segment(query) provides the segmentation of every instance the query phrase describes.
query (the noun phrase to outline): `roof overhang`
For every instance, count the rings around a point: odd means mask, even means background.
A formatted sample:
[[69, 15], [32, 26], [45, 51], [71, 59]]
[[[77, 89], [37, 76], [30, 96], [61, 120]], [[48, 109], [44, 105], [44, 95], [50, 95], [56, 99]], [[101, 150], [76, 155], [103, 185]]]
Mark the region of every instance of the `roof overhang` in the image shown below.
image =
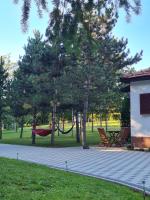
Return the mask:
[[120, 81], [121, 79], [121, 82], [125, 83], [129, 83], [130, 85], [130, 82], [133, 82], [146, 80], [150, 80], [150, 68], [140, 71], [136, 72], [134, 72], [126, 74], [122, 77], [121, 77]]
[[146, 75], [144, 76], [139, 76], [127, 77], [123, 77], [121, 78], [121, 82], [125, 83], [136, 82], [137, 81], [150, 80], [150, 75]]

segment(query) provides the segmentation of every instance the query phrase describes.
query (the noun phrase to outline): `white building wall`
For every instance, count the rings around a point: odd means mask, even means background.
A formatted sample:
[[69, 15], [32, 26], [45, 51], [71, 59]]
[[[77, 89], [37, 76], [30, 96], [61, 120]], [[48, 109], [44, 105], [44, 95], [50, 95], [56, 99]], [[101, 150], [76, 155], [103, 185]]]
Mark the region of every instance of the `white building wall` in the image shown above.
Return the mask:
[[140, 94], [146, 93], [150, 93], [150, 80], [145, 80], [147, 81], [142, 81], [132, 82], [130, 85], [130, 105], [131, 111], [130, 109], [131, 115], [131, 136], [140, 137], [150, 137], [150, 115], [140, 115]]

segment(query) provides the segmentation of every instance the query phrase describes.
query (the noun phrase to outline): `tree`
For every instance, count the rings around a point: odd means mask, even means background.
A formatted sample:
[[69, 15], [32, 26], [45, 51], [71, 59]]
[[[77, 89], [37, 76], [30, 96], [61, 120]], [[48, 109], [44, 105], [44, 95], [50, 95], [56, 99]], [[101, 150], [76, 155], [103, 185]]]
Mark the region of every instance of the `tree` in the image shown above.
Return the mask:
[[[27, 96], [26, 100], [31, 106], [34, 114], [39, 108], [40, 102], [46, 102], [47, 98], [42, 100], [45, 94], [42, 95], [43, 88], [49, 91], [51, 104], [53, 109], [53, 130], [51, 136], [51, 144], [55, 143], [54, 142], [55, 116], [57, 104], [71, 104], [75, 107], [80, 107], [76, 110], [82, 112], [82, 134], [83, 138], [82, 143], [86, 149], [86, 121], [88, 109], [92, 98], [96, 102], [106, 96], [112, 97], [117, 87], [118, 79], [117, 79], [119, 71], [126, 66], [138, 62], [141, 58], [141, 54], [137, 54], [133, 57], [129, 57], [129, 51], [126, 50], [127, 45], [127, 41], [123, 39], [119, 40], [112, 36], [111, 31], [117, 22], [118, 10], [116, 7], [115, 1], [102, 0], [97, 3], [93, 1], [64, 1], [64, 5], [60, 6], [60, 2], [56, 2], [53, 10], [50, 14], [50, 22], [46, 32], [47, 40], [52, 47], [44, 48], [47, 46], [47, 42], [42, 42], [38, 33], [35, 38], [36, 39], [29, 40], [26, 48], [25, 49], [25, 55], [19, 63], [24, 79], [26, 78], [26, 87], [24, 84], [24, 90]], [[118, 6], [124, 6], [129, 16], [131, 10], [138, 11], [130, 3], [130, 1], [120, 1], [118, 1]], [[26, 24], [27, 20], [31, 1], [26, 0], [24, 6], [26, 11], [24, 21]], [[109, 108], [113, 106], [113, 102], [109, 97]], [[136, 7], [140, 7], [139, 1], [135, 1]], [[38, 1], [38, 6], [42, 5], [42, 1]], [[42, 79], [46, 80], [42, 86]], [[48, 48], [49, 53], [46, 53]], [[45, 88], [45, 82], [47, 83]]]
[[[97, 11], [100, 12], [99, 7], [101, 4], [106, 3], [107, 5], [114, 4], [117, 11], [118, 13], [118, 8], [124, 8], [127, 14], [127, 19], [129, 20], [131, 16], [131, 13], [139, 14], [140, 13], [141, 5], [141, 0], [103, 0], [99, 0], [97, 5]], [[76, 4], [81, 5], [84, 1], [79, 1], [81, 0], [76, 1], [74, 0], [70, 2], [69, 0], [59, 1], [56, 0], [52, 1], [49, 0], [49, 2], [46, 0], [35, 0], [35, 1], [37, 8], [39, 17], [43, 17], [42, 16], [43, 11], [47, 11], [48, 9], [48, 3], [53, 3], [55, 7], [59, 8], [63, 3], [63, 8], [65, 5], [68, 10], [68, 5], [72, 4], [70, 5]], [[23, 0], [22, 12], [22, 16], [21, 23], [23, 28], [23, 32], [27, 30], [27, 21], [28, 21], [31, 8], [32, 2], [31, 0]], [[79, 14], [79, 12], [83, 9], [80, 7], [82, 6], [78, 6], [81, 8], [80, 10], [76, 10], [76, 13]], [[20, 1], [18, 0], [13, 0], [16, 4]], [[93, 3], [93, 1], [88, 0], [89, 4]], [[82, 18], [79, 19], [82, 20]]]
[[14, 124], [14, 119], [12, 115], [11, 116], [11, 112], [8, 101], [8, 95], [9, 91], [8, 93], [9, 83], [10, 81], [13, 77], [13, 71], [17, 68], [17, 64], [11, 61], [11, 59], [10, 54], [6, 54], [8, 55], [4, 55], [2, 56], [4, 64], [4, 68], [7, 73], [7, 89], [5, 89], [5, 104], [6, 106], [4, 107], [3, 122], [4, 128], [8, 128], [12, 127], [13, 122]]
[[2, 57], [1, 55], [0, 62], [0, 139], [2, 139], [2, 121], [4, 112], [4, 108], [6, 105], [5, 106], [6, 98], [6, 94], [7, 80], [6, 80], [8, 75], [6, 70], [4, 68], [4, 62]]
[[[71, 95], [77, 102], [77, 94], [78, 96], [78, 104], [82, 105], [83, 120], [82, 121], [82, 144], [85, 149], [87, 145], [86, 142], [86, 123], [88, 108], [90, 103], [90, 99], [94, 96], [95, 99], [105, 98], [105, 95], [109, 101], [107, 101], [107, 109], [112, 108], [114, 104], [112, 100], [113, 95], [116, 90], [118, 82], [118, 77], [119, 71], [125, 67], [137, 62], [141, 59], [142, 52], [132, 57], [129, 56], [129, 51], [127, 48], [127, 40], [119, 40], [112, 36], [111, 31], [115, 24], [117, 20], [117, 15], [114, 11], [114, 4], [108, 7], [105, 3], [100, 8], [104, 11], [99, 16], [93, 12], [95, 4], [90, 5], [87, 3], [83, 3], [82, 8], [84, 10], [82, 18], [83, 16], [82, 26], [74, 30], [74, 38], [70, 40], [70, 44], [72, 44], [75, 50], [71, 50], [74, 51], [75, 63], [73, 66], [70, 62], [64, 69], [64, 81], [68, 79], [68, 84], [70, 87], [69, 91], [72, 91]], [[62, 37], [65, 44], [69, 44], [69, 41]], [[65, 28], [61, 29], [64, 30], [64, 35], [70, 34], [71, 29], [65, 34]], [[73, 27], [78, 27], [79, 22], [77, 20]], [[70, 12], [73, 16], [74, 8], [73, 6]], [[70, 27], [72, 27], [72, 22], [70, 19], [70, 24], [66, 23]], [[69, 47], [68, 50], [67, 55], [71, 54]], [[65, 27], [65, 17], [62, 23]]]
[[[23, 103], [20, 97], [20, 100], [20, 103], [18, 100], [17, 104], [20, 105], [20, 108], [25, 106], [29, 108], [30, 112], [29, 112], [33, 117], [33, 128], [35, 129], [36, 128], [37, 116], [39, 113], [46, 112], [46, 113], [51, 111], [51, 107], [54, 108], [52, 105], [54, 102], [56, 98], [53, 98], [58, 96], [55, 87], [57, 84], [56, 80], [54, 83], [54, 80], [57, 72], [58, 60], [56, 57], [55, 49], [54, 49], [46, 43], [48, 42], [42, 40], [42, 38], [41, 34], [37, 31], [35, 31], [34, 34], [34, 38], [29, 38], [27, 44], [24, 49], [25, 49], [25, 53], [23, 57], [19, 59], [19, 64], [18, 62], [19, 67], [15, 75], [14, 81], [15, 87], [18, 87], [17, 91], [18, 91], [20, 96], [21, 97], [23, 97]], [[19, 112], [20, 114], [22, 115], [20, 111]], [[55, 128], [52, 129], [55, 130]], [[16, 83], [15, 81], [16, 78]]]
[[[33, 121], [34, 127], [36, 124], [36, 116], [41, 107], [50, 105], [50, 94], [49, 88], [47, 88], [47, 83], [49, 86], [50, 74], [50, 73], [45, 61], [45, 55], [47, 52], [46, 47], [47, 49], [47, 47], [46, 43], [42, 41], [42, 37], [38, 31], [36, 31], [35, 34], [35, 38], [29, 38], [27, 46], [25, 48], [25, 54], [21, 59], [19, 62], [20, 78], [20, 83], [23, 83], [20, 87], [25, 97], [24, 99], [26, 104], [30, 105], [31, 114], [33, 115]], [[49, 54], [50, 58], [52, 58], [50, 54], [50, 51]]]
[[12, 62], [11, 57], [11, 55], [9, 54], [5, 54], [7, 55], [3, 55], [3, 59], [5, 63], [5, 69], [7, 70], [8, 74], [8, 78], [11, 79], [13, 78], [13, 73], [17, 68], [18, 67], [16, 62]]
[[11, 114], [15, 119], [16, 127], [16, 132], [17, 130], [18, 124], [19, 124], [21, 129], [20, 132], [20, 138], [24, 137], [23, 136], [24, 120], [25, 116], [29, 113], [29, 107], [25, 103], [25, 93], [23, 91], [23, 80], [24, 80], [20, 72], [20, 69], [18, 69], [18, 70], [14, 72], [14, 76], [12, 80], [10, 80], [8, 86], [7, 97], [8, 105], [10, 106]]

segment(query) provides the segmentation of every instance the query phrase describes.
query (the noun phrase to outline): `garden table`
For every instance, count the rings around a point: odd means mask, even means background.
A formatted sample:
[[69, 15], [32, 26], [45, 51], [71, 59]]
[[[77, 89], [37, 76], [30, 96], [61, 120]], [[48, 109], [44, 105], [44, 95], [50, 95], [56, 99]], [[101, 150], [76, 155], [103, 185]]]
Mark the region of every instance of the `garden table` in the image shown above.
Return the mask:
[[112, 144], [116, 144], [118, 141], [120, 135], [120, 131], [118, 130], [110, 130], [106, 132], [108, 132], [108, 133]]

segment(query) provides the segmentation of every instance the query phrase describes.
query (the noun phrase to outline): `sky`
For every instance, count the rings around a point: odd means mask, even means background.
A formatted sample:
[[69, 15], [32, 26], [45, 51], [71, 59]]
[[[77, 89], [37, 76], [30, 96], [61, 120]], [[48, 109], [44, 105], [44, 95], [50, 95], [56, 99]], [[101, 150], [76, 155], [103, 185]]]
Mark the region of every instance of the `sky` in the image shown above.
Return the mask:
[[[33, 30], [39, 30], [44, 36], [47, 25], [48, 25], [49, 17], [48, 13], [43, 13], [43, 17], [41, 20], [37, 15], [37, 11], [34, 4], [32, 6], [29, 22], [29, 28], [27, 33], [22, 32], [20, 20], [21, 20], [21, 11], [22, 1], [20, 1], [20, 4], [16, 5], [13, 4], [13, 0], [5, 0], [1, 2], [0, 11], [0, 55], [10, 54], [13, 61], [17, 61], [20, 55], [24, 54], [23, 46], [28, 43], [27, 42], [28, 37], [33, 37]], [[150, 5], [150, 0], [142, 0], [142, 9], [141, 14], [137, 16], [133, 14], [130, 23], [127, 23], [124, 11], [120, 9], [119, 19], [116, 26], [113, 31], [114, 35], [119, 38], [123, 37], [128, 39], [128, 47], [131, 52], [131, 57], [137, 52], [143, 51], [143, 55], [142, 59], [138, 64], [134, 65], [135, 69], [139, 70], [150, 67], [150, 15], [149, 11]], [[50, 4], [49, 8], [51, 11], [52, 7]]]

